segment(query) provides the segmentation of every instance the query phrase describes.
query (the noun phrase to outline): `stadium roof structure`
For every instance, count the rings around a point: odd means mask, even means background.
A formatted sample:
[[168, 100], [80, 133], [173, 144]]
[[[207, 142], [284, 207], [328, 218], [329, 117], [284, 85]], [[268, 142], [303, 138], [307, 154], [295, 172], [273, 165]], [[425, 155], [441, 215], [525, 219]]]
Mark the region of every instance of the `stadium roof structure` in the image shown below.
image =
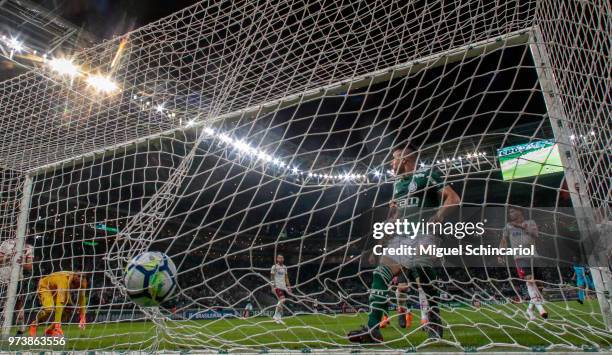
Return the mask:
[[[18, 41], [23, 41], [27, 38], [27, 45], [31, 50], [41, 54], [57, 52], [64, 53], [70, 53], [83, 48], [91, 47], [99, 41], [94, 35], [62, 18], [56, 11], [49, 10], [28, 0], [6, 0], [0, 2], [0, 36], [13, 37]], [[9, 65], [4, 65], [0, 70], [0, 79], [4, 80], [23, 73], [31, 68], [26, 65], [21, 65], [20, 61], [15, 61], [7, 48], [1, 46], [0, 55], [6, 58]]]
[[[121, 90], [110, 96], [89, 94], [85, 81], [64, 79], [41, 67], [0, 84], [0, 92], [3, 102], [0, 126], [5, 134], [0, 152], [0, 164], [21, 171], [33, 171], [81, 156], [112, 151], [114, 147], [140, 141], [148, 137], [183, 129], [180, 124], [193, 119], [208, 125], [233, 117], [241, 121], [291, 102], [305, 101], [321, 92], [351, 89], [361, 85], [373, 85], [372, 77], [379, 80], [437, 62], [444, 63], [486, 50], [515, 41], [526, 42], [526, 32], [533, 23], [534, 3], [527, 3], [519, 10], [526, 16], [516, 17], [514, 12], [494, 13], [494, 7], [475, 10], [444, 8], [444, 21], [449, 27], [462, 28], [454, 37], [429, 42], [427, 32], [412, 27], [414, 22], [403, 17], [407, 12], [399, 3], [391, 7], [371, 4], [364, 8], [343, 4], [329, 5], [317, 19], [307, 14], [321, 10], [318, 5], [292, 8], [281, 4], [267, 8], [248, 1], [230, 4], [197, 4], [137, 30], [78, 53], [73, 60], [89, 72], [111, 73]], [[277, 31], [286, 15], [291, 13], [304, 21], [285, 28], [282, 34]], [[432, 9], [428, 26], [437, 26], [443, 13]], [[163, 114], [145, 108], [164, 104]], [[467, 15], [480, 19], [467, 25], [462, 22]], [[244, 43], [255, 28], [259, 31], [258, 37]], [[255, 7], [261, 12], [258, 20], [249, 15]], [[362, 18], [359, 27], [367, 30], [355, 30], [354, 18]], [[365, 48], [379, 48], [378, 53], [361, 53]], [[336, 18], [339, 13], [344, 20]]]

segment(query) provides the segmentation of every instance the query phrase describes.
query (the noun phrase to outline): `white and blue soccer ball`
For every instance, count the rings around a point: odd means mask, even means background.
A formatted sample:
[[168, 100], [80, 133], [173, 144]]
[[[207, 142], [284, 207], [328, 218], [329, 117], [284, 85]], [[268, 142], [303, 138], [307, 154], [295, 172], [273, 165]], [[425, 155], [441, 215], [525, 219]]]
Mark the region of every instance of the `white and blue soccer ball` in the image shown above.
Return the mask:
[[177, 289], [176, 268], [173, 262], [166, 254], [159, 252], [145, 252], [138, 255], [131, 260], [126, 267], [124, 282], [127, 292], [132, 301], [144, 307], [150, 307], [157, 306], [170, 298]]

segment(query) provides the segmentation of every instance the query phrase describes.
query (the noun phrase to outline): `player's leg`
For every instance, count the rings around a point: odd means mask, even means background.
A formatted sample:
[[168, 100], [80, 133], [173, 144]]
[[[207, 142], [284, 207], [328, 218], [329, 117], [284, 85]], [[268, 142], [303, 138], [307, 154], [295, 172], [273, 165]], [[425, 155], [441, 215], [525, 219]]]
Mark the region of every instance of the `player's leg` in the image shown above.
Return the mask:
[[427, 324], [426, 328], [430, 337], [435, 338], [443, 338], [443, 328], [441, 316], [437, 298], [439, 297], [438, 289], [434, 283], [437, 279], [437, 273], [433, 267], [425, 266], [421, 266], [414, 269], [418, 278], [420, 287], [425, 295], [425, 298], [427, 302]]
[[[585, 293], [585, 297], [588, 301], [590, 299], [589, 292], [595, 292], [595, 287], [592, 276], [589, 274], [590, 275], [586, 275], [586, 284], [588, 288]], [[593, 293], [590, 294], [593, 295]]]
[[49, 321], [53, 313], [54, 305], [54, 296], [52, 291], [48, 290], [40, 290], [39, 288], [38, 295], [39, 299], [41, 303], [41, 310], [37, 314], [35, 319], [31, 322], [29, 332], [29, 336], [36, 336], [37, 327], [39, 324], [43, 324]]
[[420, 285], [419, 279], [417, 279], [417, 283], [418, 285], [417, 289], [420, 308], [421, 317], [420, 322], [423, 325], [428, 323], [429, 319], [430, 306], [429, 302], [427, 298], [427, 295], [423, 288]]
[[400, 270], [400, 266], [385, 258], [380, 265], [374, 270], [369, 299], [370, 311], [368, 318], [368, 328], [371, 329], [377, 328], [384, 314], [387, 314], [389, 284], [393, 276], [398, 274]]
[[275, 308], [275, 312], [273, 318], [277, 323], [281, 322], [283, 307], [285, 300], [285, 294], [283, 290], [277, 288], [276, 287], [275, 292], [277, 299], [277, 304]]
[[25, 315], [24, 309], [25, 297], [22, 295], [18, 295], [16, 301], [15, 307], [16, 315], [16, 325], [18, 326], [18, 330], [17, 331], [16, 336], [21, 336], [26, 332]]
[[535, 317], [533, 314], [533, 306], [537, 309], [541, 317], [546, 318], [549, 316], [543, 306], [543, 298], [537, 286], [535, 278], [532, 273], [525, 276], [525, 279], [530, 300], [527, 313], [532, 321]]
[[66, 307], [67, 299], [65, 292], [56, 292], [54, 306], [53, 310], [54, 318], [52, 323], [46, 328], [45, 334], [51, 336], [63, 336], [63, 331], [61, 327], [63, 317], [64, 313], [64, 308]]
[[386, 257], [382, 257], [379, 265], [374, 271], [370, 290], [369, 303], [369, 312], [367, 325], [358, 330], [352, 331], [348, 334], [349, 341], [355, 342], [366, 343], [380, 342], [383, 340], [379, 325], [383, 316], [387, 311], [389, 285], [394, 275], [398, 275], [401, 270], [400, 264]]
[[576, 285], [578, 288], [578, 299], [577, 301], [581, 304], [583, 304], [585, 299], [585, 281], [581, 276], [577, 275], [576, 280]]
[[398, 284], [396, 290], [396, 299], [398, 310], [398, 324], [400, 328], [410, 328], [411, 324], [412, 314], [406, 305], [408, 297], [407, 292], [408, 294], [409, 287], [408, 283], [402, 282]]

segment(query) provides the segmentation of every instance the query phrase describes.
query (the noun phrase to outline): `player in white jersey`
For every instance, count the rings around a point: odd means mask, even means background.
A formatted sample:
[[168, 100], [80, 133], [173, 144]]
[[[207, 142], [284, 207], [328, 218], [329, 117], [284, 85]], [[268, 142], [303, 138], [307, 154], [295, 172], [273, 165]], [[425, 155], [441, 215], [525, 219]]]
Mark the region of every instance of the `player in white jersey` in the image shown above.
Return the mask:
[[287, 268], [284, 264], [284, 258], [282, 254], [278, 254], [276, 258], [276, 264], [272, 266], [271, 270], [271, 274], [272, 290], [276, 296], [278, 300], [273, 318], [277, 323], [282, 323], [281, 319], [282, 317], [282, 310], [285, 300], [286, 294], [290, 292], [290, 285], [287, 270]]
[[[525, 218], [520, 208], [510, 206], [508, 210], [509, 221], [504, 228], [502, 238], [500, 245], [501, 248], [514, 247], [535, 245], [535, 241], [538, 235], [538, 228], [536, 222]], [[534, 305], [545, 320], [549, 316], [543, 306], [543, 298], [537, 286], [532, 270], [533, 256], [514, 256], [516, 270], [518, 275], [521, 279], [525, 280], [530, 301], [527, 311], [528, 316], [531, 321], [536, 319], [533, 311]], [[499, 261], [503, 263], [504, 259], [500, 257]]]
[[[7, 292], [11, 277], [12, 263], [14, 257], [16, 253], [16, 239], [9, 239], [0, 243], [0, 301], [3, 306], [6, 302]], [[19, 279], [17, 294], [17, 298], [15, 304], [15, 310], [17, 314], [17, 324], [20, 326], [17, 332], [17, 336], [23, 335], [26, 328], [23, 305], [24, 307], [24, 298], [20, 288], [21, 281], [23, 278], [23, 270], [30, 271], [32, 270], [33, 255], [33, 247], [28, 244], [24, 244], [23, 252], [21, 257], [16, 259], [20, 266], [18, 273]]]

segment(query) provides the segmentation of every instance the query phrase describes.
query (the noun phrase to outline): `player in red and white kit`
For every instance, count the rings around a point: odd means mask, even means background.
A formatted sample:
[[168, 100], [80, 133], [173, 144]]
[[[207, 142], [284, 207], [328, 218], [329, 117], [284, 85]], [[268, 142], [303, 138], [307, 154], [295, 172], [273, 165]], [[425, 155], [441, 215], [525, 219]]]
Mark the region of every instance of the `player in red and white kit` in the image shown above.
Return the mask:
[[290, 291], [290, 285], [287, 270], [287, 268], [284, 264], [284, 259], [283, 255], [279, 254], [276, 257], [276, 264], [272, 266], [271, 270], [271, 274], [272, 290], [276, 296], [278, 300], [273, 318], [276, 323], [282, 323], [282, 311], [286, 296]]
[[[17, 316], [17, 323], [19, 327], [17, 331], [17, 336], [23, 335], [26, 327], [24, 313], [24, 296], [20, 286], [23, 279], [23, 270], [32, 271], [32, 266], [34, 253], [32, 245], [26, 243], [23, 247], [22, 255], [15, 260], [19, 264], [18, 277], [18, 285], [16, 299], [14, 308]], [[12, 263], [17, 251], [17, 239], [9, 239], [4, 241], [0, 245], [0, 300], [1, 304], [5, 304], [7, 295], [8, 286], [11, 279]]]
[[[528, 247], [535, 244], [539, 234], [538, 227], [535, 221], [531, 219], [526, 219], [521, 208], [514, 206], [508, 206], [508, 217], [509, 221], [503, 230], [502, 239], [500, 245], [501, 248], [512, 247]], [[529, 299], [529, 304], [527, 310], [528, 319], [532, 321], [536, 319], [535, 315], [533, 311], [534, 306], [539, 312], [541, 317], [545, 319], [548, 318], [548, 314], [543, 305], [544, 300], [535, 280], [533, 261], [538, 257], [537, 252], [534, 256], [514, 256], [515, 267], [518, 275], [526, 283]], [[505, 259], [498, 256], [498, 261], [504, 265]]]

